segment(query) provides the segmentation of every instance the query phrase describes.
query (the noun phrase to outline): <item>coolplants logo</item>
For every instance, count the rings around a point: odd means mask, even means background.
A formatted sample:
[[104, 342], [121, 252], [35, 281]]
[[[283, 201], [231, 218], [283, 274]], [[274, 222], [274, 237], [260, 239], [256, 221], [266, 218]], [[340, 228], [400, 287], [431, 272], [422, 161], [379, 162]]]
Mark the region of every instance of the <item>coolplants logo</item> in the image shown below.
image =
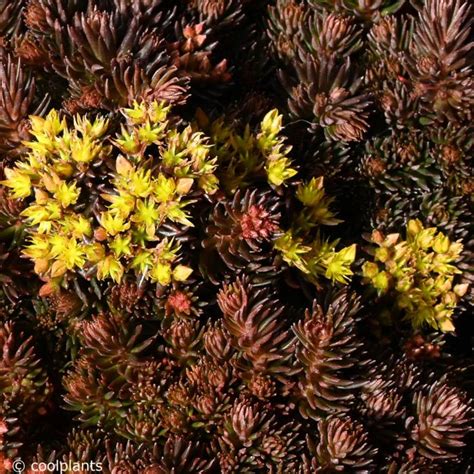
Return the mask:
[[[55, 473], [78, 472], [103, 472], [102, 463], [93, 461], [83, 462], [70, 462], [60, 461], [45, 462], [33, 462], [30, 469], [34, 472], [48, 472]], [[12, 470], [16, 473], [23, 473], [26, 469], [26, 463], [20, 458], [16, 458], [12, 464]]]

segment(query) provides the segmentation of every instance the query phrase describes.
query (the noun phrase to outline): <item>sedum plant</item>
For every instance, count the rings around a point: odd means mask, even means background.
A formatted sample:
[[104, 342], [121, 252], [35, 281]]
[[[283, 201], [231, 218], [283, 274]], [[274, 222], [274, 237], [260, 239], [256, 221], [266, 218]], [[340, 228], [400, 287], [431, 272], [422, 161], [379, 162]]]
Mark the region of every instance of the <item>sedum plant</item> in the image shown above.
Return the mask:
[[297, 189], [296, 196], [302, 205], [300, 212], [294, 217], [294, 225], [275, 241], [275, 248], [281, 252], [283, 258], [289, 265], [297, 268], [312, 282], [316, 284], [321, 275], [334, 282], [348, 283], [353, 273], [350, 267], [354, 261], [356, 253], [356, 245], [353, 244], [340, 250], [335, 250], [339, 243], [338, 239], [332, 241], [322, 238], [319, 231], [321, 225], [333, 226], [343, 222], [336, 218], [334, 213], [330, 210], [330, 206], [334, 199], [326, 195], [324, 188], [324, 177], [312, 178], [309, 182], [300, 184]]
[[453, 242], [444, 234], [433, 227], [425, 229], [419, 220], [409, 220], [404, 241], [399, 234], [391, 234], [384, 236], [379, 230], [372, 233], [372, 242], [377, 245], [373, 250], [373, 261], [366, 261], [363, 266], [363, 274], [365, 282], [377, 290], [379, 295], [392, 294], [397, 306], [414, 327], [429, 325], [444, 332], [455, 330], [451, 319], [455, 308], [460, 299], [467, 291], [468, 287], [466, 283], [454, 284], [455, 275], [462, 273], [455, 263], [459, 259], [463, 246], [459, 241]]
[[[104, 118], [75, 117], [71, 126], [54, 109], [44, 118], [32, 116], [31, 140], [25, 143], [29, 153], [12, 168], [6, 168], [3, 184], [10, 189], [13, 197], [28, 200], [29, 204], [21, 213], [29, 230], [29, 237], [23, 253], [34, 262], [35, 271], [45, 282], [44, 292], [57, 288], [77, 273], [88, 279], [111, 280], [120, 284], [125, 274], [134, 274], [139, 281], [149, 280], [162, 286], [187, 280], [194, 269], [181, 262], [179, 241], [173, 238], [178, 228], [189, 229], [195, 225], [188, 208], [202, 198], [210, 199], [221, 187], [223, 192], [265, 179], [269, 187], [277, 191], [285, 184], [290, 185], [287, 193], [301, 208], [291, 228], [285, 231], [274, 224], [265, 224], [265, 206], [247, 203], [248, 209], [232, 217], [238, 229], [235, 238], [250, 242], [253, 238], [269, 240], [285, 262], [301, 271], [316, 285], [321, 276], [346, 284], [351, 275], [350, 265], [355, 257], [355, 244], [337, 251], [338, 240], [331, 241], [320, 238], [320, 226], [339, 224], [330, 206], [333, 200], [325, 194], [322, 176], [296, 186], [289, 180], [296, 174], [288, 155], [291, 149], [283, 144], [281, 116], [274, 109], [265, 115], [254, 134], [247, 125], [242, 136], [230, 126], [220, 121], [210, 125], [210, 138], [191, 125], [179, 126], [172, 124], [169, 106], [156, 102], [135, 104], [121, 110], [123, 120], [119, 133], [112, 135], [110, 122]], [[221, 237], [215, 232], [209, 244], [221, 249]], [[227, 212], [236, 213], [236, 199]], [[97, 185], [97, 194], [90, 194], [89, 189]], [[175, 226], [175, 232], [169, 235], [168, 226]], [[225, 222], [226, 233], [232, 228]], [[255, 243], [248, 243], [255, 250]]]
[[234, 127], [230, 127], [223, 117], [212, 122], [203, 114], [198, 114], [198, 123], [208, 128], [210, 137], [215, 145], [215, 151], [225, 171], [221, 176], [222, 187], [230, 192], [234, 192], [239, 188], [247, 186], [257, 176], [264, 176], [271, 186], [278, 187], [297, 174], [296, 170], [291, 167], [291, 161], [289, 157], [292, 147], [286, 144], [285, 139], [282, 135], [282, 116], [275, 108], [265, 115], [256, 132], [252, 132], [248, 124], [241, 131]]
[[[474, 72], [472, 5], [466, 0], [186, 0], [0, 0], [0, 429], [0, 472], [10, 471], [20, 456], [28, 473], [37, 473], [32, 462], [66, 462], [88, 472], [100, 461], [104, 473], [256, 473], [471, 473], [474, 379], [472, 302], [466, 292], [473, 280], [472, 195]], [[369, 256], [360, 254], [365, 235], [373, 235]], [[363, 281], [352, 276], [356, 266], [363, 267]]]
[[[197, 190], [211, 194], [216, 190], [215, 161], [210, 154], [206, 138], [188, 127], [181, 130], [167, 125], [168, 107], [154, 102], [149, 105], [135, 103], [133, 108], [122, 110], [125, 120], [120, 132], [113, 141], [107, 133], [109, 122], [101, 118], [93, 120], [77, 116], [71, 128], [53, 109], [46, 118], [32, 117], [32, 140], [26, 144], [30, 148], [25, 160], [5, 172], [7, 179], [2, 183], [11, 189], [15, 198], [33, 198], [29, 206], [22, 212], [31, 235], [23, 253], [34, 261], [36, 273], [55, 286], [75, 272], [101, 279], [109, 278], [119, 283], [125, 272], [131, 271], [144, 278], [167, 286], [172, 280], [183, 281], [189, 277], [191, 269], [178, 263], [180, 246], [173, 240], [158, 235], [159, 229], [166, 221], [192, 227], [186, 208], [192, 201], [190, 195]], [[99, 178], [101, 166], [108, 166], [104, 191], [92, 201], [87, 195], [88, 177]], [[147, 156], [146, 151], [151, 146], [155, 147], [156, 157]]]

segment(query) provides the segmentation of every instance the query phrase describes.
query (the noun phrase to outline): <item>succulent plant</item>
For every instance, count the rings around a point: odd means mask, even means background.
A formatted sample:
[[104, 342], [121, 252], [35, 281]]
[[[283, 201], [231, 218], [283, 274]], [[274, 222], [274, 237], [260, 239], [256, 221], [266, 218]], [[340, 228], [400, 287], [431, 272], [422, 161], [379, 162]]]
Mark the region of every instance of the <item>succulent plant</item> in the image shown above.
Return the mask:
[[401, 242], [399, 234], [384, 235], [378, 231], [374, 231], [372, 239], [378, 246], [374, 253], [375, 262], [368, 261], [363, 264], [363, 273], [366, 280], [382, 295], [394, 290], [396, 296], [396, 303], [407, 319], [411, 321], [414, 327], [428, 324], [443, 331], [451, 331], [455, 329], [451, 321], [451, 316], [460, 298], [465, 295], [468, 289], [468, 283], [454, 284], [454, 276], [461, 271], [454, 265], [462, 250], [462, 244], [458, 242], [451, 242], [449, 237], [433, 228], [424, 228], [419, 220], [410, 220], [407, 226], [406, 240]]
[[466, 0], [187, 0], [0, 0], [0, 473], [14, 470], [15, 457], [25, 461], [25, 472], [184, 473], [472, 473], [473, 323], [474, 242], [472, 238], [474, 51], [471, 4]]

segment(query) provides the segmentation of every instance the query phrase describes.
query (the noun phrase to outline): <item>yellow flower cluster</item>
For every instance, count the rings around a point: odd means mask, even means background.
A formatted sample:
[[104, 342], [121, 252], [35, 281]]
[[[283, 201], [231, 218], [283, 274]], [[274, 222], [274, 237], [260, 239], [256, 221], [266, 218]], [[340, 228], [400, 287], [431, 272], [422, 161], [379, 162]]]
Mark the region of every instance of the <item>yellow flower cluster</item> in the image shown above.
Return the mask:
[[87, 172], [92, 162], [104, 159], [110, 152], [110, 146], [105, 145], [101, 139], [108, 129], [108, 121], [100, 118], [92, 122], [84, 118], [76, 117], [73, 129], [68, 128], [65, 119], [61, 119], [56, 111], [52, 110], [45, 119], [35, 116], [31, 117], [31, 134], [34, 139], [26, 144], [30, 150], [25, 161], [20, 163], [13, 169], [5, 169], [7, 180], [2, 183], [11, 188], [14, 198], [27, 198], [36, 189], [38, 183], [42, 183], [41, 187], [45, 192], [39, 194], [40, 201], [44, 201], [48, 193], [56, 198], [57, 204], [63, 208], [75, 203], [78, 197], [78, 192], [74, 185], [68, 186], [66, 182], [73, 179], [77, 175]]
[[[332, 241], [322, 240], [319, 235], [319, 225], [336, 225], [343, 221], [336, 219], [329, 207], [333, 200], [325, 194], [323, 177], [318, 177], [298, 186], [296, 196], [303, 205], [302, 209], [294, 219], [295, 225], [275, 241], [275, 248], [281, 252], [283, 258], [288, 264], [297, 268], [304, 273], [307, 279], [317, 285], [319, 277], [323, 276], [335, 282], [347, 283], [353, 274], [350, 267], [355, 259], [356, 251], [356, 244], [336, 250], [339, 240]], [[311, 231], [316, 228], [318, 229], [316, 236], [312, 235]]]
[[[279, 187], [296, 174], [288, 157], [290, 150], [281, 136], [282, 118], [274, 109], [266, 115], [254, 134], [248, 125], [241, 136], [221, 120], [211, 123], [201, 116], [197, 118], [209, 131], [210, 139], [193, 126], [179, 127], [171, 123], [168, 106], [155, 102], [137, 104], [121, 111], [124, 117], [120, 132], [114, 137], [108, 135], [108, 120], [76, 117], [71, 127], [53, 109], [46, 118], [31, 117], [33, 140], [25, 144], [30, 148], [27, 156], [12, 169], [6, 169], [4, 185], [10, 188], [14, 197], [32, 199], [23, 213], [29, 228], [29, 241], [23, 253], [34, 261], [36, 272], [52, 286], [58, 285], [74, 273], [120, 282], [126, 272], [133, 272], [139, 277], [164, 285], [188, 279], [192, 270], [179, 263], [179, 244], [161, 236], [160, 229], [171, 224], [188, 227], [194, 226], [188, 209], [195, 195], [215, 193], [221, 184], [229, 192], [263, 178], [273, 187]], [[325, 195], [322, 177], [298, 186], [296, 196], [303, 205], [295, 226], [277, 240], [275, 246], [287, 263], [298, 268], [314, 283], [322, 275], [334, 281], [346, 282], [352, 274], [350, 266], [355, 256], [355, 245], [336, 252], [337, 242], [324, 242], [311, 232], [321, 225], [334, 225], [340, 222], [329, 209], [332, 199]], [[100, 195], [91, 194], [91, 189], [100, 189]]]
[[291, 167], [291, 161], [288, 156], [291, 150], [291, 146], [285, 145], [285, 138], [281, 136], [282, 126], [282, 116], [274, 109], [265, 115], [257, 132], [252, 133], [248, 124], [242, 133], [238, 133], [234, 128], [228, 126], [222, 118], [209, 124], [207, 117], [201, 116], [199, 122], [200, 126], [208, 127], [210, 136], [215, 146], [215, 150], [224, 171], [220, 176], [220, 180], [225, 189], [232, 192], [247, 185], [250, 178], [260, 175], [265, 178], [270, 185], [276, 187], [283, 185], [287, 180], [296, 175], [297, 171]]
[[[214, 174], [216, 159], [211, 156], [207, 139], [200, 133], [194, 133], [190, 126], [181, 131], [169, 125], [168, 108], [155, 102], [150, 104], [134, 104], [133, 108], [123, 110], [126, 122], [117, 138], [111, 142], [107, 136], [108, 122], [102, 118], [91, 121], [86, 118], [76, 117], [71, 128], [52, 110], [46, 118], [31, 117], [33, 140], [28, 142], [29, 152], [25, 160], [5, 172], [7, 178], [2, 184], [10, 188], [15, 198], [26, 198], [34, 194], [34, 200], [23, 212], [30, 229], [30, 240], [23, 253], [35, 262], [35, 271], [52, 284], [58, 284], [73, 272], [102, 279], [110, 278], [119, 283], [126, 271], [132, 270], [141, 278], [146, 278], [163, 285], [188, 279], [192, 269], [177, 263], [179, 246], [168, 238], [159, 238], [158, 229], [167, 221], [189, 226], [193, 225], [185, 208], [193, 201], [189, 195], [197, 190], [210, 194], [217, 190], [218, 180]], [[88, 202], [89, 190], [84, 189], [87, 179], [96, 177], [94, 170], [103, 164], [109, 167], [115, 161], [115, 169], [110, 180], [111, 188], [101, 194], [101, 203], [98, 211], [90, 209], [98, 204]], [[155, 155], [149, 156], [151, 148]]]
[[368, 261], [363, 266], [365, 281], [373, 286], [379, 294], [393, 293], [397, 305], [416, 328], [426, 324], [443, 331], [453, 331], [454, 326], [451, 320], [455, 308], [459, 300], [468, 290], [468, 284], [454, 284], [454, 276], [462, 272], [453, 264], [459, 257], [463, 247], [460, 242], [451, 242], [449, 237], [433, 228], [424, 228], [420, 220], [410, 220], [407, 226], [406, 240], [402, 240], [399, 234], [382, 235], [379, 231], [373, 231], [372, 240], [377, 246], [374, 250], [374, 261]]

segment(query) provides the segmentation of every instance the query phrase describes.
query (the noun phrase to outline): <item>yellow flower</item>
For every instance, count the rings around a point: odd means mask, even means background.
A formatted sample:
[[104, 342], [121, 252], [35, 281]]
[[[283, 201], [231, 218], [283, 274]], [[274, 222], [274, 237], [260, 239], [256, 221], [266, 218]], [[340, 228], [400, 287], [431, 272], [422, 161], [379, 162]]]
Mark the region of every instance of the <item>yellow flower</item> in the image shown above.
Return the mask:
[[31, 236], [29, 245], [23, 250], [23, 254], [29, 257], [34, 260], [41, 259], [49, 259], [50, 255], [51, 248], [48, 236], [39, 234]]
[[57, 136], [67, 127], [65, 118], [60, 119], [59, 114], [56, 110], [52, 109], [45, 118], [37, 116], [30, 116], [31, 129], [31, 133], [38, 141], [45, 136], [53, 138]]
[[147, 113], [146, 104], [139, 104], [136, 100], [133, 103], [133, 108], [126, 108], [122, 109], [122, 114], [134, 124], [139, 124], [144, 123], [147, 117]]
[[83, 250], [75, 238], [69, 238], [56, 234], [49, 238], [49, 242], [51, 246], [51, 250], [50, 255], [63, 263], [65, 268], [69, 270], [73, 269], [76, 266], [82, 268], [85, 263], [85, 256]]
[[433, 250], [438, 253], [443, 254], [447, 253], [449, 250], [450, 245], [450, 241], [449, 237], [441, 233], [438, 233], [433, 243]]
[[102, 147], [99, 145], [89, 137], [87, 135], [81, 139], [79, 137], [72, 141], [70, 149], [72, 158], [75, 162], [80, 163], [89, 163], [93, 161], [99, 154], [102, 150]]
[[151, 104], [148, 104], [148, 112], [150, 119], [153, 123], [162, 123], [163, 125], [166, 120], [171, 107], [164, 102], [153, 101]]
[[152, 280], [159, 283], [160, 285], [165, 286], [171, 283], [171, 278], [172, 274], [171, 265], [168, 263], [163, 263], [159, 262], [154, 264], [150, 272], [150, 276]]
[[33, 204], [22, 211], [20, 215], [28, 217], [29, 224], [33, 226], [38, 224], [41, 222], [49, 220], [50, 215], [45, 206]]
[[17, 169], [13, 169], [5, 168], [4, 173], [8, 180], [1, 181], [0, 183], [12, 189], [14, 198], [19, 199], [26, 198], [31, 194], [32, 190], [32, 185], [30, 176], [24, 172]]
[[461, 253], [463, 249], [463, 245], [460, 240], [459, 241], [453, 242], [450, 245], [448, 253], [452, 260], [456, 260], [459, 256]]
[[289, 159], [283, 156], [275, 159], [268, 160], [265, 167], [267, 174], [269, 183], [275, 186], [280, 186], [288, 179], [296, 175], [297, 171], [290, 167], [291, 163]]
[[261, 131], [264, 135], [271, 136], [275, 136], [281, 131], [282, 125], [282, 115], [278, 114], [278, 109], [273, 109], [266, 114], [261, 123]]
[[151, 194], [153, 190], [150, 177], [152, 175], [150, 170], [146, 171], [141, 169], [134, 172], [130, 173], [129, 180], [126, 190], [134, 196], [143, 198], [147, 197]]
[[436, 228], [427, 228], [419, 232], [415, 238], [415, 241], [419, 248], [424, 250], [427, 249], [433, 245], [434, 241], [434, 237], [436, 232]]
[[80, 246], [75, 238], [70, 238], [72, 239], [68, 239], [67, 243], [63, 251], [59, 256], [60, 260], [64, 262], [67, 269], [72, 270], [76, 266], [80, 268], [84, 267], [85, 261], [85, 255], [83, 250]]
[[137, 129], [137, 133], [139, 141], [147, 145], [154, 143], [158, 143], [162, 137], [163, 131], [161, 127], [157, 127], [153, 126], [148, 122], [143, 125]]
[[165, 238], [156, 246], [155, 253], [158, 256], [160, 261], [167, 261], [171, 262], [175, 260], [180, 249], [180, 244], [175, 244], [173, 239], [169, 240]]
[[303, 245], [303, 242], [298, 238], [294, 238], [291, 231], [288, 231], [277, 239], [274, 244], [275, 249], [282, 253], [283, 260], [292, 266], [294, 266], [304, 273], [306, 274], [310, 273], [307, 263], [303, 257], [306, 254], [311, 251], [311, 247]]
[[137, 269], [141, 273], [146, 273], [152, 265], [153, 261], [151, 252], [143, 250], [139, 252], [134, 258], [131, 264], [131, 267]]
[[99, 118], [96, 117], [89, 130], [89, 134], [93, 136], [94, 138], [98, 138], [103, 136], [107, 130], [109, 125], [109, 119]]
[[374, 278], [372, 282], [373, 286], [378, 290], [379, 294], [383, 294], [384, 293], [388, 290], [390, 282], [390, 278], [388, 273], [384, 271], [380, 271]]
[[64, 217], [64, 225], [65, 229], [72, 233], [73, 237], [81, 239], [84, 237], [90, 237], [92, 234], [92, 229], [90, 221], [82, 215], [78, 215], [73, 215]]
[[126, 108], [122, 109], [122, 114], [132, 123], [136, 125], [145, 123], [148, 120], [155, 124], [160, 123], [164, 125], [171, 107], [164, 102], [160, 102], [154, 101], [150, 103], [144, 102], [139, 103], [134, 100], [132, 108]]
[[131, 255], [131, 237], [128, 235], [123, 235], [125, 236], [118, 235], [109, 246], [113, 251], [116, 256], [119, 257], [123, 255]]
[[407, 239], [408, 241], [412, 241], [416, 235], [422, 231], [423, 230], [423, 226], [420, 220], [416, 219], [411, 219], [413, 220], [409, 220], [407, 227]]
[[117, 195], [107, 194], [101, 194], [102, 198], [110, 202], [109, 211], [112, 211], [123, 217], [124, 219], [128, 217], [134, 208], [135, 206], [135, 198], [130, 194], [124, 191]]
[[18, 169], [22, 169], [28, 172], [37, 172], [43, 169], [45, 165], [44, 161], [44, 157], [34, 152], [30, 152], [26, 157], [27, 161], [23, 162], [19, 162], [15, 165]]
[[154, 195], [155, 199], [159, 202], [167, 202], [173, 199], [176, 192], [176, 184], [173, 178], [166, 178], [161, 172], [158, 177], [154, 183], [153, 190]]
[[129, 133], [123, 125], [122, 126], [121, 134], [112, 142], [124, 153], [131, 155], [137, 155], [142, 147], [134, 133]]
[[313, 178], [307, 183], [299, 185], [296, 192], [296, 196], [298, 200], [308, 207], [314, 207], [318, 206], [325, 196], [324, 183], [324, 179], [322, 176], [317, 178]]
[[179, 152], [168, 142], [168, 148], [161, 150], [161, 158], [165, 167], [168, 168], [174, 168], [179, 165], [182, 161], [185, 154], [184, 152]]
[[387, 262], [391, 256], [391, 249], [387, 247], [380, 247], [375, 250], [375, 259], [383, 263]]
[[[28, 146], [31, 151], [31, 156], [34, 156], [36, 163], [38, 163], [45, 160], [45, 157], [54, 152], [57, 147], [57, 142], [45, 135], [41, 136], [37, 136], [36, 141], [27, 142], [23, 143]], [[35, 169], [39, 169], [39, 167], [34, 166]]]
[[350, 280], [350, 276], [353, 274], [350, 268], [350, 266], [354, 261], [356, 253], [356, 244], [351, 245], [351, 246], [344, 248], [338, 252], [334, 252], [325, 262], [326, 266], [326, 270], [325, 274], [326, 278], [330, 279], [334, 282], [346, 283]]
[[49, 234], [52, 232], [53, 226], [53, 221], [43, 221], [38, 225], [38, 229], [37, 229], [39, 234]]
[[74, 181], [70, 186], [65, 182], [61, 182], [57, 188], [54, 194], [55, 197], [60, 203], [63, 208], [67, 208], [71, 205], [76, 203], [79, 197], [80, 191], [76, 188], [76, 184]]
[[206, 193], [210, 195], [214, 194], [219, 188], [219, 181], [217, 177], [213, 174], [206, 174], [202, 176], [199, 179], [198, 183], [200, 188]]
[[54, 164], [53, 167], [54, 172], [58, 174], [60, 176], [64, 178], [70, 178], [74, 172], [74, 168], [70, 163], [62, 161], [61, 161]]
[[49, 241], [51, 248], [51, 255], [54, 259], [55, 258], [62, 254], [65, 248], [68, 244], [68, 239], [66, 236], [58, 234], [54, 234], [50, 236], [49, 237]]
[[101, 218], [100, 222], [102, 226], [110, 236], [114, 236], [121, 232], [127, 231], [130, 227], [130, 223], [125, 221], [121, 215], [114, 213], [108, 212], [104, 212], [101, 214]]
[[189, 220], [190, 215], [186, 213], [183, 209], [189, 202], [184, 203], [175, 202], [169, 203], [166, 207], [166, 215], [171, 221], [180, 223], [193, 228], [194, 224]]
[[112, 256], [110, 255], [104, 259], [97, 263], [97, 277], [100, 281], [109, 277], [117, 283], [120, 283], [124, 273], [124, 268], [122, 264]]
[[88, 136], [92, 138], [99, 138], [104, 135], [107, 130], [110, 121], [101, 117], [96, 117], [93, 123], [86, 117], [82, 117], [79, 115], [74, 116], [74, 129], [80, 132], [84, 136]]
[[362, 265], [363, 276], [368, 279], [371, 280], [378, 274], [379, 270], [378, 265], [373, 262], [367, 261]]
[[159, 212], [154, 202], [149, 200], [147, 201], [138, 200], [135, 213], [132, 219], [133, 221], [138, 223], [143, 224], [147, 227], [154, 227], [159, 221]]

